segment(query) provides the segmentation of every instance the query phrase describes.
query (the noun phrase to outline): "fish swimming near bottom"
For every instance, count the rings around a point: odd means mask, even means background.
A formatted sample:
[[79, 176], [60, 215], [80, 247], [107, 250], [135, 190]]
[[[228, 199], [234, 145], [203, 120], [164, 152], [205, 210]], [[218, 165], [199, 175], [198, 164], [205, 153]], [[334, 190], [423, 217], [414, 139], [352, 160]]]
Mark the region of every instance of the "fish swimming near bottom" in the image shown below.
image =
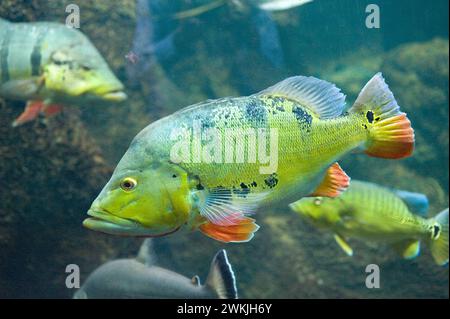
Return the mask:
[[74, 295], [74, 299], [158, 299], [162, 298], [175, 299], [238, 299], [236, 280], [225, 250], [220, 250], [215, 256], [212, 261], [209, 274], [204, 285], [200, 283], [199, 277], [195, 276], [191, 279], [172, 271], [156, 266], [149, 251], [150, 240], [146, 239], [142, 245], [138, 256], [134, 259], [121, 259], [108, 262], [98, 268], [89, 276], [84, 284]]
[[372, 183], [357, 181], [352, 181], [351, 185], [341, 196], [334, 198], [317, 197], [313, 198], [304, 198], [289, 205], [293, 210], [319, 228], [328, 230], [333, 232], [336, 241], [343, 250], [349, 255], [353, 255], [353, 251], [346, 239], [353, 237], [368, 241], [388, 243], [406, 259], [412, 259], [419, 255], [421, 241], [425, 242], [431, 250], [431, 254], [438, 265], [444, 265], [448, 263], [449, 255], [449, 231], [448, 208], [432, 218], [425, 218], [428, 208], [428, 201], [426, 195], [386, 188]]

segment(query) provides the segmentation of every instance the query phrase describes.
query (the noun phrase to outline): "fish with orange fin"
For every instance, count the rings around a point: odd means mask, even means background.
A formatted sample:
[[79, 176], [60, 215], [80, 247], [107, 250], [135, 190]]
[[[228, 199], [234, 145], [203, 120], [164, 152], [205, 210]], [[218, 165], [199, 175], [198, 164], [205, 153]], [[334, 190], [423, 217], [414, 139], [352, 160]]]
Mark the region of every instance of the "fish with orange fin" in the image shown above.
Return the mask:
[[19, 23], [12, 23], [0, 18], [0, 97], [13, 100], [28, 101], [23, 113], [13, 122], [13, 126], [18, 126], [33, 120], [41, 114], [51, 116], [61, 111], [63, 105], [78, 105], [82, 103], [106, 103], [123, 101], [126, 97], [122, 83], [116, 78], [101, 55], [85, 35], [73, 28], [69, 28], [62, 24], [47, 22]]
[[135, 137], [126, 153], [118, 164], [110, 180], [92, 204], [84, 224], [86, 228], [114, 235], [154, 237], [168, 235], [182, 228], [197, 229], [212, 238], [224, 242], [245, 242], [250, 240], [259, 227], [252, 215], [266, 206], [276, 203], [293, 201], [304, 196], [336, 197], [348, 187], [350, 179], [335, 161], [355, 149], [361, 149], [371, 156], [394, 159], [410, 156], [414, 147], [414, 133], [410, 122], [399, 106], [379, 72], [364, 87], [352, 107], [345, 113], [345, 97], [335, 85], [313, 77], [297, 76], [288, 78], [273, 86], [251, 96], [226, 98], [205, 101], [185, 108], [146, 127]]

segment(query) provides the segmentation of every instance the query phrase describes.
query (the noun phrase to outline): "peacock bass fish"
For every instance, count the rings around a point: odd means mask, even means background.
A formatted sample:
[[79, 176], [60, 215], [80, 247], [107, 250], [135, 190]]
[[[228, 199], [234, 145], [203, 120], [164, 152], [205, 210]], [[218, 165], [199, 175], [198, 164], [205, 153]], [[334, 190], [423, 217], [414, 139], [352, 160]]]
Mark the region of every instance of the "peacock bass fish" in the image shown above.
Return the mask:
[[16, 100], [28, 101], [24, 112], [13, 122], [13, 127], [35, 119], [41, 112], [48, 116], [61, 111], [61, 105], [68, 105], [93, 102], [119, 102], [126, 99], [122, 84], [114, 75], [100, 54], [87, 37], [77, 30], [58, 23], [43, 22], [27, 23], [11, 23], [0, 18], [0, 97]]
[[352, 181], [350, 187], [340, 196], [336, 198], [317, 197], [313, 198], [303, 198], [291, 204], [291, 209], [320, 229], [332, 230], [335, 239], [338, 244], [349, 256], [353, 256], [353, 250], [347, 242], [347, 238], [358, 238], [366, 241], [388, 243], [406, 259], [416, 258], [420, 252], [420, 241], [423, 241], [429, 245], [433, 258], [438, 265], [444, 265], [448, 263], [449, 255], [449, 233], [448, 208], [432, 218], [425, 218], [428, 210], [428, 201], [426, 195], [387, 188], [372, 183], [357, 181]]
[[312, 77], [294, 76], [251, 96], [210, 100], [188, 107], [149, 125], [138, 134], [117, 166], [110, 180], [92, 204], [84, 224], [87, 228], [111, 234], [134, 236], [163, 236], [174, 232], [184, 225], [189, 229], [198, 229], [209, 237], [224, 242], [244, 242], [250, 240], [259, 227], [250, 215], [267, 205], [281, 201], [294, 200], [304, 196], [323, 196], [336, 197], [349, 186], [349, 178], [335, 161], [355, 148], [362, 148], [368, 155], [394, 159], [408, 156], [413, 152], [414, 134], [409, 120], [399, 107], [380, 73], [368, 82], [350, 110], [344, 114], [345, 97], [334, 84]]

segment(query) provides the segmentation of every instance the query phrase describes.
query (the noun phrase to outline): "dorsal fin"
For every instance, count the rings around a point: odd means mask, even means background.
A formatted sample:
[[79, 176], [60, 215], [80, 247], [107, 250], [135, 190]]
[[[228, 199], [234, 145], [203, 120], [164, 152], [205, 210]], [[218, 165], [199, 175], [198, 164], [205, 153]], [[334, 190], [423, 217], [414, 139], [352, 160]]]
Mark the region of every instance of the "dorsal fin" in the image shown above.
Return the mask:
[[393, 191], [397, 196], [401, 198], [404, 203], [406, 204], [411, 212], [420, 216], [425, 217], [427, 216], [428, 209], [429, 207], [429, 203], [428, 199], [426, 195], [420, 193], [416, 193], [400, 190], [393, 190]]
[[295, 76], [286, 79], [258, 93], [258, 95], [276, 95], [285, 97], [296, 101], [317, 115], [320, 119], [329, 119], [337, 117], [342, 114], [345, 106], [345, 95], [333, 84], [323, 80], [318, 79], [314, 77]]
[[200, 279], [198, 275], [196, 275], [192, 277], [191, 281], [194, 286], [201, 286], [201, 284]]
[[146, 238], [143, 242], [139, 250], [136, 260], [146, 265], [151, 265], [155, 263], [155, 259], [154, 255], [152, 242], [151, 238]]

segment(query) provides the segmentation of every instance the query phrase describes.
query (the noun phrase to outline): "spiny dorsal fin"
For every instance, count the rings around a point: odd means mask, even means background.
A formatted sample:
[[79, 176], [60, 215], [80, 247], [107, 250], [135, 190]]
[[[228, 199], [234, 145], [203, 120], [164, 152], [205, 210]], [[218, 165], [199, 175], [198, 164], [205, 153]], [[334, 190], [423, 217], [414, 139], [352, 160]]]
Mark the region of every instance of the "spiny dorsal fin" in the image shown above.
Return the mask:
[[429, 206], [429, 202], [427, 196], [423, 194], [419, 193], [415, 193], [407, 191], [399, 190], [392, 190], [396, 195], [402, 199], [402, 200], [408, 207], [411, 212], [418, 215], [422, 217], [426, 217], [427, 215], [428, 210]]
[[154, 255], [152, 242], [151, 238], [146, 238], [143, 242], [139, 250], [136, 260], [146, 265], [151, 265], [155, 263], [155, 259]]
[[306, 108], [310, 110], [322, 119], [329, 119], [337, 117], [342, 114], [345, 106], [345, 95], [333, 84], [323, 80], [318, 79], [314, 77], [296, 76], [286, 79], [258, 93], [258, 95], [276, 95], [285, 97], [296, 101]]
[[206, 281], [206, 285], [215, 291], [217, 295], [220, 299], [237, 299], [238, 295], [235, 276], [233, 270], [229, 261], [225, 250], [220, 250], [214, 257], [210, 267], [210, 271]]
[[196, 275], [192, 277], [191, 281], [194, 286], [200, 286], [201, 284], [200, 279], [198, 275]]

